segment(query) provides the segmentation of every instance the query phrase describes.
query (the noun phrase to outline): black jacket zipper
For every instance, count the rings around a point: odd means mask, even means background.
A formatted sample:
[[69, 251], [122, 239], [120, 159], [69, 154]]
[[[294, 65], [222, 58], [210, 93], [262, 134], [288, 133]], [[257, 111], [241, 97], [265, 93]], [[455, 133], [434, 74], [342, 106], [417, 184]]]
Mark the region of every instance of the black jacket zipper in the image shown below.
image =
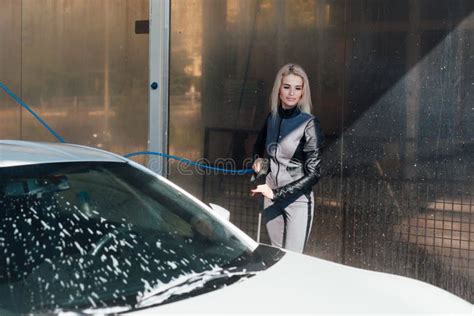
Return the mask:
[[280, 117], [279, 128], [278, 127], [277, 141], [277, 145], [275, 149], [275, 160], [277, 164], [277, 171], [275, 179], [276, 183], [276, 188], [278, 188], [279, 187], [278, 182], [278, 177], [280, 169], [280, 164], [277, 158], [277, 156], [279, 145], [280, 136], [281, 128], [282, 123], [283, 119], [284, 118]]

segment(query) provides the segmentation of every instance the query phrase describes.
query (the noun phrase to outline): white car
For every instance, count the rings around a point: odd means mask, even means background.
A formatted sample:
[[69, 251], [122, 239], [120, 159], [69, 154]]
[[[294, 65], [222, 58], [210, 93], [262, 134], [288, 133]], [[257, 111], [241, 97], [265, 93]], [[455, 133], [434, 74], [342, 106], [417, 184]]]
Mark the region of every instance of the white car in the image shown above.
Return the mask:
[[116, 313], [139, 314], [202, 313], [206, 314], [311, 313], [412, 313], [472, 314], [473, 305], [435, 286], [404, 277], [362, 270], [286, 251], [257, 243], [225, 219], [217, 212], [169, 181], [134, 162], [109, 152], [77, 145], [18, 141], [0, 141], [0, 315], [33, 314], [105, 314]]

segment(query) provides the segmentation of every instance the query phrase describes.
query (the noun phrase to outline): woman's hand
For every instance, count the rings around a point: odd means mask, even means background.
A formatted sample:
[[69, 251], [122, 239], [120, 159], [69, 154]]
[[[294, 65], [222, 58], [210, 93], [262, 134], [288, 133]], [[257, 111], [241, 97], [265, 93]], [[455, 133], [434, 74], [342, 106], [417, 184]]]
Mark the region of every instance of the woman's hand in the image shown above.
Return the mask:
[[252, 166], [252, 170], [253, 169], [255, 173], [259, 173], [261, 169], [263, 159], [261, 158], [257, 158], [254, 162]]
[[270, 199], [273, 199], [274, 195], [272, 190], [268, 185], [264, 184], [265, 185], [258, 185], [256, 189], [251, 190], [252, 194], [253, 197], [254, 195], [259, 193], [266, 197]]

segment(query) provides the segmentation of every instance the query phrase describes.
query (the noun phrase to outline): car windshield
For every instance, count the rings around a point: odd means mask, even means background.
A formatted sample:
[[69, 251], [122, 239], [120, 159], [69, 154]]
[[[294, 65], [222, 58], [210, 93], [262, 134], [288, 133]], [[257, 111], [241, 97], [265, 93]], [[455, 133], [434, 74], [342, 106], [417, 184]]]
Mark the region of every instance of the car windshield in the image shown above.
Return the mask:
[[[4, 168], [0, 169], [0, 289], [0, 311], [22, 314], [107, 308], [127, 310], [165, 303], [194, 295], [232, 283], [253, 271], [265, 268], [264, 260], [254, 258], [256, 251], [237, 237], [233, 232], [209, 214], [197, 203], [159, 178], [125, 163], [97, 162], [61, 163]], [[203, 286], [203, 279], [212, 281], [212, 286]], [[169, 291], [178, 286], [180, 291]]]

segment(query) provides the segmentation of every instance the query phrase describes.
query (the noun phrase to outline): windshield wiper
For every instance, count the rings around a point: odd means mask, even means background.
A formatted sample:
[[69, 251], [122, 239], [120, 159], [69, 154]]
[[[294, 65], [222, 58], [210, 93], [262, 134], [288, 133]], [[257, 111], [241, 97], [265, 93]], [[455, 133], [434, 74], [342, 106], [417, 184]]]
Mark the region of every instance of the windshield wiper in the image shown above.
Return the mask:
[[27, 314], [29, 315], [48, 316], [55, 316], [60, 315], [69, 316], [92, 315], [105, 315], [109, 316], [113, 315], [117, 315], [124, 312], [130, 311], [133, 307], [125, 305], [123, 306], [99, 307], [95, 308], [91, 307], [82, 309], [64, 308], [57, 308], [52, 310], [42, 311], [38, 313]]
[[[234, 271], [221, 269], [217, 269], [183, 276], [171, 282], [164, 285], [162, 284], [146, 292], [137, 298], [137, 302], [134, 308], [141, 308], [153, 305], [160, 305], [172, 302], [179, 299], [193, 296], [198, 292], [199, 294], [211, 291], [221, 287], [229, 285], [245, 278], [252, 277], [258, 273], [255, 271], [248, 271], [244, 270]], [[221, 281], [217, 285], [215, 281]]]
[[184, 275], [166, 284], [157, 284], [155, 288], [151, 288], [136, 296], [136, 303], [131, 305], [126, 304], [122, 305], [103, 307], [71, 308], [58, 308], [41, 311], [40, 315], [65, 315], [69, 316], [84, 315], [117, 315], [121, 313], [156, 305], [161, 305], [181, 299], [211, 291], [231, 284], [243, 279], [251, 277], [258, 273], [257, 271], [238, 270], [235, 268], [229, 269], [215, 268], [217, 269], [202, 272]]

